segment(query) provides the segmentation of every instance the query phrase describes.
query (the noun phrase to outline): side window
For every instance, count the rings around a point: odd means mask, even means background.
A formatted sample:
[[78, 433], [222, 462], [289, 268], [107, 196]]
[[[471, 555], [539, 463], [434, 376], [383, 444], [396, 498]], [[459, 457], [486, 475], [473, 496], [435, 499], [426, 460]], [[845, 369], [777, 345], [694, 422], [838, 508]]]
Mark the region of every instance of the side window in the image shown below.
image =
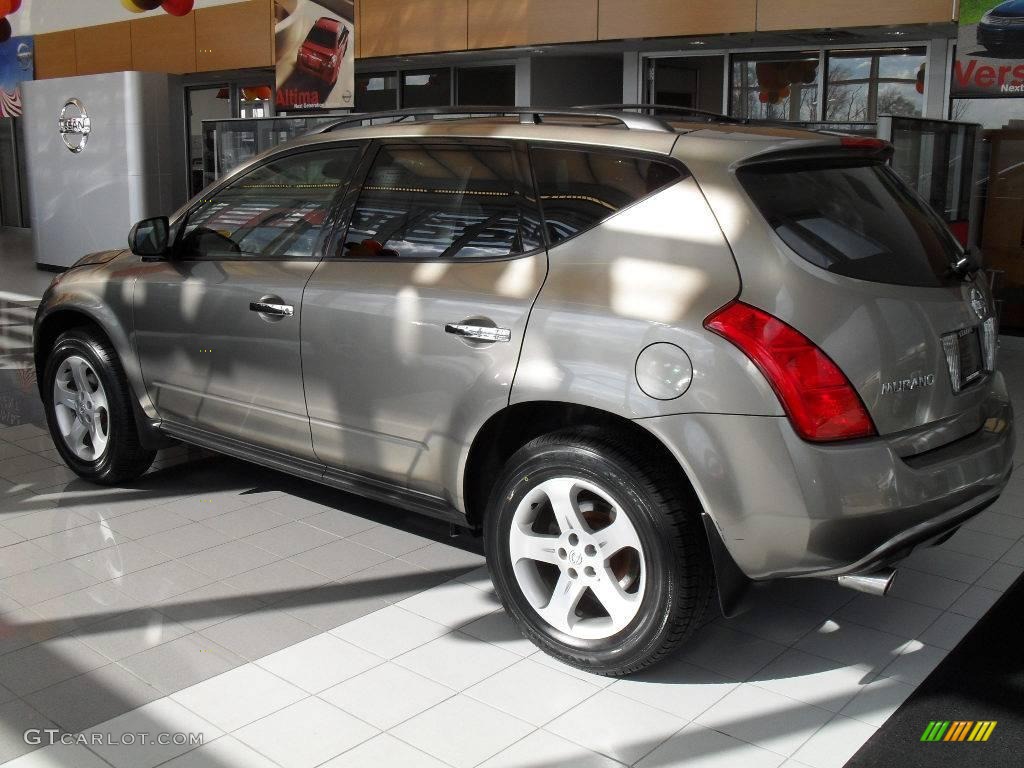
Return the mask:
[[260, 259], [311, 258], [335, 195], [347, 182], [358, 160], [360, 148], [345, 147], [290, 155], [258, 167], [206, 199], [189, 216], [179, 244], [180, 257], [187, 259]]
[[685, 174], [674, 166], [654, 159], [607, 151], [532, 147], [531, 154], [538, 191], [551, 245], [592, 228], [621, 209], [683, 178]]
[[540, 226], [533, 204], [519, 187], [516, 156], [511, 146], [415, 145], [384, 145], [380, 150], [368, 174], [353, 213], [343, 253], [349, 258], [484, 259], [513, 256], [541, 247]]

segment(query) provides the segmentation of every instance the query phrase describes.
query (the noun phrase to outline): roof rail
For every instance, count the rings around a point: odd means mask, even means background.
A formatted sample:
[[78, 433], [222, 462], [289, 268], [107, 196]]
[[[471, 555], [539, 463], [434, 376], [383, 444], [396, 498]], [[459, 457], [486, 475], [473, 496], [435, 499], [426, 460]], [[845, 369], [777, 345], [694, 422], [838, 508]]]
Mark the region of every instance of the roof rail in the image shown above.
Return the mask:
[[744, 124], [751, 122], [748, 118], [735, 117], [711, 111], [679, 106], [648, 103], [638, 103], [636, 104], [617, 104], [587, 105], [578, 108], [586, 110], [646, 110], [652, 113], [656, 112], [671, 113], [704, 118], [709, 122], [718, 122]]
[[373, 125], [375, 120], [388, 120], [390, 124], [409, 120], [420, 121], [439, 117], [452, 118], [501, 117], [518, 116], [521, 122], [527, 124], [542, 124], [545, 117], [603, 118], [614, 121], [631, 130], [646, 130], [662, 132], [672, 132], [671, 128], [661, 120], [652, 116], [618, 111], [623, 108], [616, 105], [614, 109], [567, 107], [544, 108], [528, 107], [463, 106], [457, 107], [419, 108], [356, 114], [351, 114], [316, 128], [313, 133], [324, 133], [365, 124]]

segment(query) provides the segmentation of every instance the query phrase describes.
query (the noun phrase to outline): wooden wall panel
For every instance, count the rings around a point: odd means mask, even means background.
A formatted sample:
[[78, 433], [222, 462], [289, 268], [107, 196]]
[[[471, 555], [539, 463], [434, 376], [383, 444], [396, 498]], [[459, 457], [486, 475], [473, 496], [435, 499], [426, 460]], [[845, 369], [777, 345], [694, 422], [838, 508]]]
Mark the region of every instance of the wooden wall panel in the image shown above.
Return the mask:
[[462, 50], [467, 49], [468, 0], [363, 0], [361, 4], [361, 56], [368, 57], [441, 51]]
[[767, 31], [776, 30], [809, 29], [832, 27], [847, 27], [936, 22], [947, 22], [955, 19], [956, 10], [954, 0], [902, 0], [895, 2], [888, 0], [861, 0], [855, 3], [848, 0], [820, 0], [810, 3], [805, 0], [758, 0], [758, 29]]
[[131, 25], [128, 21], [82, 28], [75, 31], [77, 74], [82, 75], [132, 70]]
[[197, 71], [210, 71], [256, 67], [268, 67], [274, 65], [273, 15], [272, 0], [248, 0], [244, 2], [195, 10]]
[[75, 35], [74, 30], [35, 35], [35, 79], [46, 79], [73, 76], [77, 75], [77, 65]]
[[757, 0], [716, 0], [712, 2], [698, 2], [694, 0], [599, 0], [599, 39], [699, 35], [732, 32], [754, 31], [757, 15]]
[[197, 67], [195, 34], [196, 30], [194, 13], [179, 18], [168, 14], [161, 14], [131, 22], [132, 54], [132, 69], [140, 71], [161, 72], [176, 74], [195, 72]]
[[591, 41], [597, 39], [598, 15], [598, 0], [562, 0], [554, 4], [548, 0], [468, 0], [468, 45], [470, 49], [534, 45], [549, 43]]

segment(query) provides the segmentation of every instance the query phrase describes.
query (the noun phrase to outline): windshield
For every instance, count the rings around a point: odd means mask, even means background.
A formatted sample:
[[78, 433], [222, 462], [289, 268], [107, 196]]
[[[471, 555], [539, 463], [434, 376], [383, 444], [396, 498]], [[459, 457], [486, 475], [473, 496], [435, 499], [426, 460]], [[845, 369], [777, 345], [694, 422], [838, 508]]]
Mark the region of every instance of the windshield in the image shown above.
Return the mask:
[[839, 159], [763, 164], [739, 170], [739, 180], [777, 234], [796, 253], [810, 263], [834, 273], [866, 281], [913, 286], [935, 287], [954, 283], [958, 280], [950, 266], [960, 258], [960, 248], [940, 218], [914, 195], [887, 165], [871, 160], [844, 161]]
[[319, 26], [314, 26], [310, 31], [307, 37], [307, 42], [322, 46], [329, 49], [334, 49], [337, 44], [337, 33]]

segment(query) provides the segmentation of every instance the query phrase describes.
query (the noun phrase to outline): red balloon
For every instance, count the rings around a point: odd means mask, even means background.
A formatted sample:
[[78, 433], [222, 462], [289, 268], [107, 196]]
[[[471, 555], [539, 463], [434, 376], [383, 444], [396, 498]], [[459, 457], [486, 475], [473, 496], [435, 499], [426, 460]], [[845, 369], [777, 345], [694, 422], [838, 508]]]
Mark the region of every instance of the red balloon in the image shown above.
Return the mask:
[[10, 0], [11, 6], [10, 14], [17, 12], [20, 8], [22, 4], [22, 0]]
[[12, 0], [0, 0], [0, 19], [8, 15], [13, 12], [13, 5]]
[[194, 4], [194, 0], [164, 0], [161, 4], [163, 9], [168, 13], [175, 16], [185, 16], [193, 10]]
[[0, 20], [0, 43], [3, 43], [10, 39], [12, 35], [12, 29], [10, 23], [5, 17]]

